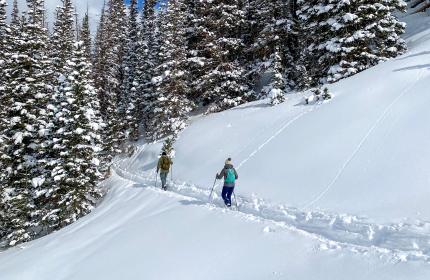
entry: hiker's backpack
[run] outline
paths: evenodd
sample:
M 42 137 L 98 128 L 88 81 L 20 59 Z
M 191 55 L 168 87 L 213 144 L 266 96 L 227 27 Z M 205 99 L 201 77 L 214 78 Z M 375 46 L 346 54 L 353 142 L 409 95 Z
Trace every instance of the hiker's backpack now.
M 166 157 L 162 157 L 161 164 L 161 169 L 164 170 L 170 170 L 170 160 Z
M 225 183 L 230 184 L 231 184 L 235 183 L 236 177 L 234 169 L 230 168 L 226 170 L 226 172 Z

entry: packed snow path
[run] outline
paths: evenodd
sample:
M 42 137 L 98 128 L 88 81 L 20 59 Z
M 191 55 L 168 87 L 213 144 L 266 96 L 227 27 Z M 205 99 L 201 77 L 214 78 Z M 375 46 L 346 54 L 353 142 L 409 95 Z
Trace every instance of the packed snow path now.
M 237 200 L 239 208 L 232 207 L 232 211 L 237 211 L 238 217 L 253 220 L 263 220 L 273 223 L 273 229 L 298 230 L 319 241 L 321 249 L 346 249 L 359 254 L 377 253 L 387 255 L 394 261 L 422 261 L 430 263 L 430 222 L 418 221 L 413 224 L 406 223 L 388 224 L 378 224 L 369 222 L 366 218 L 345 214 L 326 213 L 321 211 L 305 211 L 283 205 L 275 205 L 256 197 L 249 198 L 237 195 Z M 209 201 L 210 189 L 204 189 L 198 186 L 181 182 L 174 182 L 170 181 L 167 195 L 174 193 L 191 200 L 191 204 L 212 208 L 225 210 L 222 200 L 215 191 L 211 201 Z M 156 189 L 155 173 L 145 176 L 129 172 L 116 163 L 114 167 L 115 175 L 131 181 L 142 187 Z M 272 227 L 268 227 L 264 230 L 271 231 Z M 219 183 L 217 189 L 219 194 Z M 130 161 L 126 158 L 125 162 Z

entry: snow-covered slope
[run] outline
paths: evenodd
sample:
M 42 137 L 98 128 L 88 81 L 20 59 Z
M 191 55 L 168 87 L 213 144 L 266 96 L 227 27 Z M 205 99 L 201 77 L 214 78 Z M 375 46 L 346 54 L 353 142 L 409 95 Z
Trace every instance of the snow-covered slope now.
M 93 213 L 59 232 L 0 254 L 0 279 L 271 279 L 430 279 L 430 171 L 430 132 L 428 128 L 430 97 L 426 89 L 430 81 L 430 30 L 413 28 L 429 24 L 428 19 L 415 15 L 409 18 L 412 28 L 407 36 L 411 51 L 403 56 L 330 86 L 334 99 L 328 103 L 316 105 L 302 105 L 302 95 L 290 95 L 286 103 L 276 107 L 266 106 L 267 101 L 252 103 L 223 113 L 197 118 L 181 136 L 176 146 L 177 154 L 174 166 L 174 180 L 168 193 L 156 189 L 154 168 L 161 144 L 142 145 L 131 159 L 119 159 L 114 166 L 114 175 L 104 183 L 110 190 L 106 198 Z M 238 168 L 239 180 L 236 192 L 239 205 L 238 211 L 225 210 L 217 194 L 212 204 L 207 198 L 215 176 L 230 155 Z

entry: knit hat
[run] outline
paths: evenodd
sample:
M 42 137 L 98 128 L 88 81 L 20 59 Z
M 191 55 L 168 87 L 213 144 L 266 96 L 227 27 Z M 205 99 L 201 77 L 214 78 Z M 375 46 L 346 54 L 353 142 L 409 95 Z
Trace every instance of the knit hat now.
M 228 158 L 225 162 L 226 165 L 232 165 L 232 159 L 230 158 Z

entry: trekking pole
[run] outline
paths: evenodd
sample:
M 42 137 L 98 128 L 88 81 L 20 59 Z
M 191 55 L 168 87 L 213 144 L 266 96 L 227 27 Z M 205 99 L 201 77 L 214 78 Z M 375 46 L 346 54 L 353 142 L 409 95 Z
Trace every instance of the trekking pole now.
M 211 200 L 212 195 L 214 191 L 216 182 L 217 180 L 217 179 L 216 177 L 212 188 L 209 196 L 209 200 Z
M 235 201 L 236 206 L 236 210 L 239 210 L 238 205 L 238 203 L 235 192 L 233 190 L 233 193 Z
M 157 172 L 155 175 L 156 176 L 155 183 L 155 188 L 157 188 L 158 174 Z

